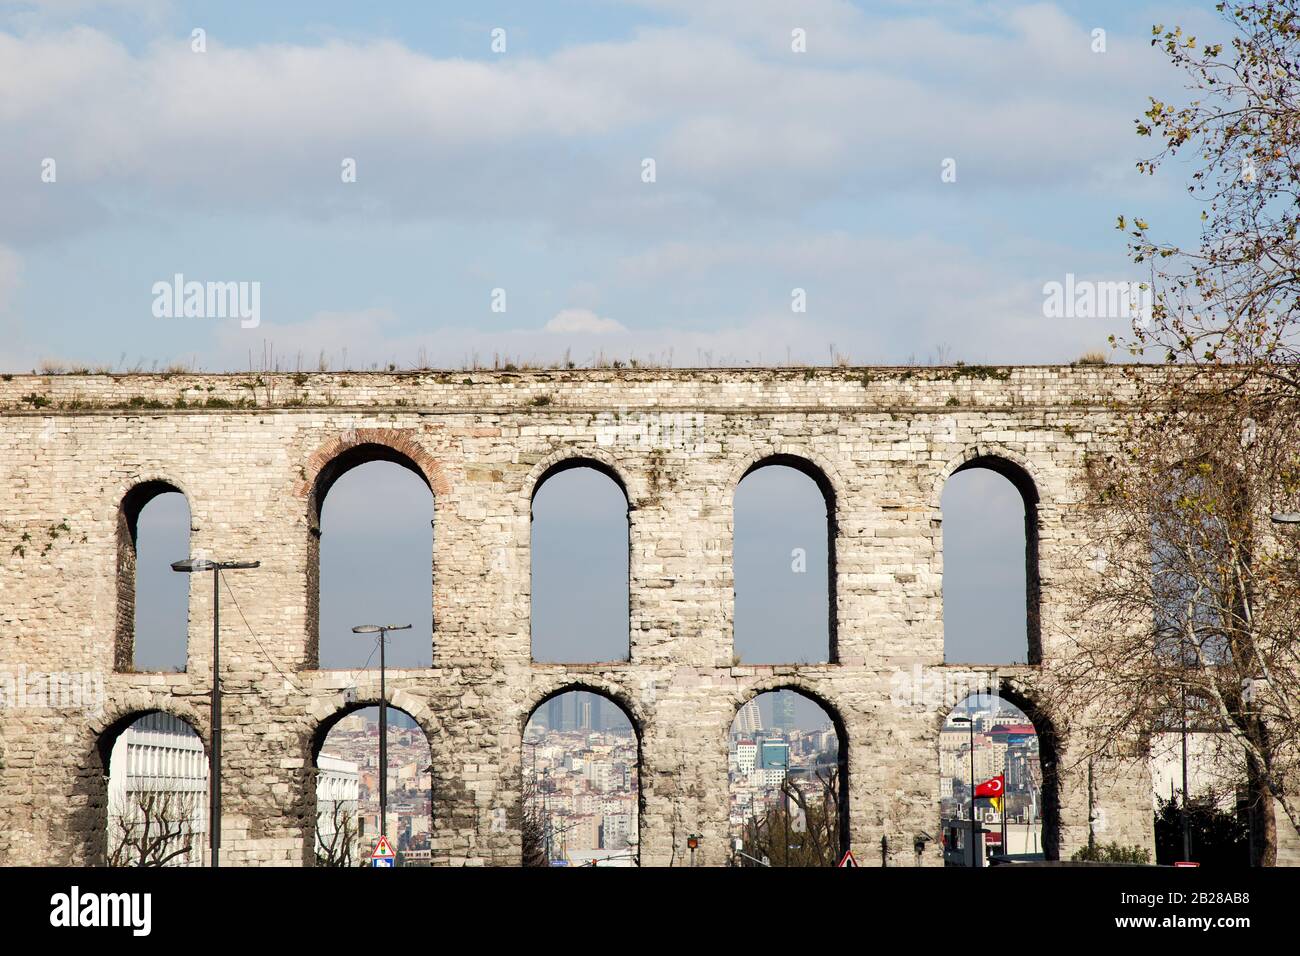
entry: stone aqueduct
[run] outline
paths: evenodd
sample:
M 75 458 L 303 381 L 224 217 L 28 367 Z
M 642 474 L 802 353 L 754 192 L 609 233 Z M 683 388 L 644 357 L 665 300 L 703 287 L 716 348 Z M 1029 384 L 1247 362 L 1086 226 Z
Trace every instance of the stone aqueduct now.
M 389 672 L 389 700 L 419 721 L 433 752 L 433 860 L 445 865 L 519 865 L 521 731 L 536 706 L 559 691 L 581 687 L 605 693 L 625 709 L 641 737 L 641 863 L 684 863 L 688 833 L 701 836 L 697 865 L 727 862 L 727 732 L 740 705 L 761 691 L 792 687 L 818 700 L 834 716 L 847 756 L 847 831 L 860 862 L 879 865 L 884 837 L 890 865 L 914 865 L 914 837 L 938 834 L 938 734 L 951 703 L 922 694 L 900 701 L 898 680 L 943 674 L 941 494 L 946 478 L 965 464 L 989 464 L 1017 478 L 1030 501 L 1030 661 L 1050 661 L 1063 650 L 1066 585 L 1089 531 L 1072 507 L 1084 453 L 1105 447 L 1125 376 L 1105 367 L 957 368 L 921 369 L 613 370 L 205 375 L 4 376 L 0 384 L 0 667 L 37 685 L 42 674 L 99 675 L 105 692 L 102 709 L 32 695 L 0 708 L 0 863 L 103 862 L 107 751 L 116 732 L 141 713 L 159 709 L 187 719 L 207 741 L 212 607 L 206 579 L 191 586 L 188 666 L 184 673 L 131 673 L 132 513 L 154 489 L 177 488 L 189 499 L 195 553 L 262 560 L 234 582 L 249 626 L 222 615 L 224 862 L 301 865 L 312 859 L 315 752 L 329 727 L 352 707 L 378 699 L 377 674 L 362 673 L 355 703 L 345 695 L 350 674 L 316 668 L 317 521 L 322 493 L 348 467 L 377 457 L 398 461 L 423 475 L 435 495 L 433 667 Z M 769 460 L 797 463 L 820 477 L 832 510 L 833 650 L 830 664 L 738 667 L 733 656 L 732 495 L 743 474 Z M 539 480 L 574 459 L 597 463 L 622 483 L 630 504 L 630 660 L 580 666 L 533 663 L 530 653 L 530 502 Z M 1150 779 L 1141 763 L 1096 775 L 1093 805 L 1106 819 L 1105 839 L 1152 846 Z M 1064 857 L 1088 839 L 1088 788 L 1059 736 L 1052 830 Z M 1035 704 L 1038 664 L 981 669 L 1032 715 L 1050 744 L 1056 720 Z M 930 842 L 920 862 L 937 866 L 941 852 Z

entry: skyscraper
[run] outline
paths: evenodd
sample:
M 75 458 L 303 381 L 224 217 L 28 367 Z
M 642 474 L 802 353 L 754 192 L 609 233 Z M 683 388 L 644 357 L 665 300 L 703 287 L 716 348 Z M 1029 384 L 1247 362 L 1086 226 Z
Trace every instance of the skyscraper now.
M 773 727 L 778 730 L 787 733 L 794 728 L 795 723 L 794 710 L 794 693 L 787 691 L 778 691 L 773 701 Z
M 746 703 L 739 710 L 734 726 L 735 732 L 747 736 L 757 733 L 762 727 L 762 720 L 757 698 L 753 698 Z
M 547 703 L 547 720 L 549 728 L 555 731 L 563 731 L 563 701 L 562 696 L 555 696 Z
M 602 699 L 596 695 L 591 695 L 590 700 L 590 723 L 591 729 L 597 731 L 605 729 L 602 719 Z

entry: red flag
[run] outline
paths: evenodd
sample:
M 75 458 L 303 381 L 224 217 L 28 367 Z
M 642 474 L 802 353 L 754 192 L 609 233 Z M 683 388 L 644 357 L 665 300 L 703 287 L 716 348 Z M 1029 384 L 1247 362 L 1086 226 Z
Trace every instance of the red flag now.
M 998 775 L 978 785 L 975 790 L 975 797 L 1001 797 L 1004 792 L 1004 775 Z

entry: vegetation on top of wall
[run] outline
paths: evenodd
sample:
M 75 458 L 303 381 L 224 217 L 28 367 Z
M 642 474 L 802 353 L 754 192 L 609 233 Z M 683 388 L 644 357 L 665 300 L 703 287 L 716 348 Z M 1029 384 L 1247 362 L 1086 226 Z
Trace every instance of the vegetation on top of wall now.
M 964 378 L 971 378 L 975 379 L 1005 381 L 1011 379 L 1011 369 L 1007 367 L 999 367 L 980 365 L 967 366 L 962 362 L 957 362 L 955 367 L 949 371 L 945 377 L 952 382 Z

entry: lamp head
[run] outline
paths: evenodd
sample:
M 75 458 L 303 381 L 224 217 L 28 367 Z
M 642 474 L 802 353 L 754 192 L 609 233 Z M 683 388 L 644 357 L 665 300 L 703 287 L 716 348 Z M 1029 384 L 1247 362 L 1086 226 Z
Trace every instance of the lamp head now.
M 193 573 L 211 570 L 216 567 L 216 563 L 206 559 L 200 558 L 198 559 L 187 559 L 174 562 L 170 565 L 173 571 L 188 573 Z

